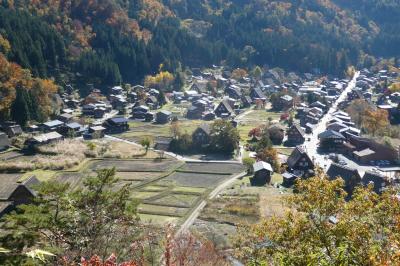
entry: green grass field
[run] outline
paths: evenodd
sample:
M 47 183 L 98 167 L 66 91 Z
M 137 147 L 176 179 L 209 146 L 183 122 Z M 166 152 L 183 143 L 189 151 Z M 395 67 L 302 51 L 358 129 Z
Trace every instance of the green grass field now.
M 172 137 L 170 126 L 169 124 L 160 125 L 158 124 L 154 124 L 146 122 L 131 121 L 129 122 L 130 130 L 121 134 L 117 135 L 118 137 L 131 140 L 138 141 L 146 137 L 154 140 L 158 137 Z M 210 123 L 202 120 L 181 120 L 177 123 L 179 123 L 181 132 L 184 133 L 192 134 L 198 126 L 204 123 Z

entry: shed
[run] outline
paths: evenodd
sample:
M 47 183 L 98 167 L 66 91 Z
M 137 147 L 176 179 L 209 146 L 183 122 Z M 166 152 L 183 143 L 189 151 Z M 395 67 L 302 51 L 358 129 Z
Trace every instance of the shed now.
M 254 176 L 250 179 L 251 185 L 256 186 L 264 186 L 265 184 L 269 184 L 271 180 L 271 175 L 273 172 L 273 170 L 270 164 L 266 162 L 262 161 L 259 161 L 253 164 L 253 166 Z

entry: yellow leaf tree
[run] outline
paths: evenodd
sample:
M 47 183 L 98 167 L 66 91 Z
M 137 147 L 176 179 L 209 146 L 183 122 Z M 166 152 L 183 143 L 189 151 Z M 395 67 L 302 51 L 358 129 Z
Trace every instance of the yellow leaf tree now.
M 235 242 L 236 256 L 247 265 L 400 265 L 399 228 L 400 222 L 400 203 L 393 190 L 389 190 L 380 195 L 373 193 L 372 186 L 356 188 L 351 200 L 347 200 L 347 196 L 343 188 L 344 183 L 341 178 L 330 182 L 322 173 L 317 177 L 302 181 L 297 184 L 298 194 L 293 194 L 286 199 L 287 213 L 275 216 L 256 225 L 246 226 L 241 227 Z
M 386 110 L 380 109 L 376 109 L 378 110 L 366 110 L 366 111 L 363 117 L 363 125 L 366 131 L 374 136 L 375 136 L 379 129 L 380 130 L 385 129 L 389 124 L 388 112 Z

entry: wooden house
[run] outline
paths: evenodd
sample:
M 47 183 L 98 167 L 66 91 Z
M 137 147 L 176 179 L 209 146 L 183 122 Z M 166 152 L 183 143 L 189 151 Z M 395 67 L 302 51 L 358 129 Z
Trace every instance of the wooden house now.
M 253 104 L 256 100 L 260 100 L 264 102 L 265 104 L 266 99 L 267 99 L 265 95 L 260 88 L 253 88 L 250 92 L 250 96 L 253 102 Z
M 287 142 L 290 144 L 300 144 L 304 143 L 305 139 L 305 133 L 303 129 L 297 124 L 293 124 L 287 131 Z
M 102 126 L 96 125 L 98 126 L 93 126 L 89 127 L 88 132 L 84 137 L 90 139 L 95 139 L 102 138 L 104 137 L 106 128 L 105 128 Z
M 132 118 L 135 119 L 145 119 L 145 114 L 149 112 L 149 108 L 146 106 L 141 105 L 132 108 Z
M 25 144 L 28 149 L 33 149 L 37 146 L 48 144 L 63 140 L 63 136 L 57 132 L 53 131 L 54 132 L 50 132 L 35 136 L 27 140 Z
M 380 194 L 386 189 L 387 189 L 390 184 L 390 183 L 387 177 L 376 172 L 366 171 L 361 181 L 364 186 L 367 186 L 371 184 L 373 185 L 373 189 L 375 193 Z
M 73 115 L 69 113 L 64 113 L 62 114 L 61 114 L 56 118 L 60 121 L 64 123 L 68 123 L 73 119 Z
M 344 166 L 334 163 L 332 163 L 327 172 L 327 176 L 328 176 L 330 180 L 334 180 L 338 178 L 342 178 L 345 182 L 344 187 L 345 191 L 350 194 L 353 192 L 355 187 L 361 184 L 361 177 L 357 169 L 350 168 L 346 166 Z
M 288 170 L 289 172 L 295 174 L 293 175 L 304 177 L 306 178 L 314 175 L 314 168 L 315 166 L 313 162 L 304 149 L 299 146 L 297 146 L 290 155 L 287 160 Z
M 161 124 L 165 124 L 169 122 L 170 120 L 171 122 L 171 117 L 172 113 L 170 111 L 166 111 L 164 110 L 156 113 L 156 117 L 155 119 L 156 123 Z
M 210 144 L 210 126 L 207 124 L 201 124 L 192 134 L 192 141 L 194 146 L 197 147 L 205 148 L 206 147 Z
M 82 114 L 88 116 L 92 116 L 94 113 L 94 111 L 96 108 L 95 104 L 91 103 L 90 104 L 86 104 L 82 106 Z
M 320 148 L 324 150 L 333 151 L 335 151 L 341 149 L 346 139 L 341 133 L 331 130 L 326 130 L 318 135 L 318 137 L 320 141 Z
M 278 110 L 287 110 L 293 107 L 294 103 L 293 97 L 289 95 L 284 95 L 280 97 L 279 96 L 277 107 Z
M 223 99 L 225 100 L 222 100 L 215 110 L 214 113 L 215 113 L 217 117 L 225 118 L 233 116 L 235 113 L 233 109 L 227 100 Z
M 243 95 L 240 89 L 240 87 L 233 85 L 231 85 L 225 89 L 225 94 L 230 98 L 236 99 L 240 99 Z
M 66 124 L 65 123 L 59 120 L 51 120 L 53 121 L 49 121 L 42 124 L 42 131 L 46 132 L 57 131 L 62 127 Z
M 111 133 L 120 133 L 128 130 L 129 128 L 128 121 L 126 118 L 122 117 L 115 117 L 106 120 L 103 125 L 106 128 L 106 132 Z
M 259 161 L 253 164 L 253 169 L 254 175 L 251 179 L 250 177 L 250 182 L 252 186 L 263 186 L 270 183 L 271 181 L 271 176 L 273 172 L 273 170 L 270 164 L 266 162 L 262 161 Z
M 40 183 L 33 175 L 23 182 L 19 182 L 12 178 L 6 179 L 8 178 L 2 178 L 0 188 L 0 218 L 11 211 L 15 209 L 18 205 L 25 204 L 29 204 L 33 202 L 34 197 L 36 197 L 36 191 L 32 190 L 32 186 Z
M 24 132 L 23 131 L 20 125 L 16 124 L 14 124 L 10 125 L 4 126 L 4 130 L 9 137 L 12 138 L 20 135 Z
M 202 109 L 196 106 L 192 106 L 194 105 L 190 106 L 187 110 L 186 117 L 189 119 L 201 119 L 202 117 Z
M 77 137 L 82 135 L 84 131 L 84 129 L 82 125 L 76 122 L 72 122 L 72 123 L 65 124 L 64 126 L 60 128 L 59 133 L 60 133 L 65 137 Z
M 158 108 L 159 106 L 159 104 L 157 98 L 154 96 L 148 96 L 150 97 L 146 98 L 145 102 L 147 106 L 149 106 L 152 110 L 153 108 L 153 110 Z

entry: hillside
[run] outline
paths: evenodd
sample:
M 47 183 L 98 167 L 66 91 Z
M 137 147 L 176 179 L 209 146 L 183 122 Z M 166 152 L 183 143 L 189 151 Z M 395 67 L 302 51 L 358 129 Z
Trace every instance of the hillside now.
M 52 78 L 60 85 L 72 83 L 84 94 L 88 92 L 89 84 L 105 90 L 116 83 L 141 83 L 146 75 L 157 73 L 162 63 L 164 69 L 174 73 L 188 67 L 202 67 L 214 64 L 225 64 L 230 67 L 251 68 L 256 65 L 282 68 L 302 72 L 320 71 L 341 76 L 348 65 L 368 66 L 374 63 L 374 57 L 398 57 L 400 40 L 398 16 L 400 12 L 400 4 L 394 0 L 356 0 L 281 0 L 277 1 L 255 0 L 201 0 L 197 1 L 181 0 L 105 0 L 83 1 L 53 0 L 40 1 L 28 0 L 2 0 L 0 7 L 0 35 L 11 45 L 6 54 L 8 59 L 30 70 L 35 77 Z

